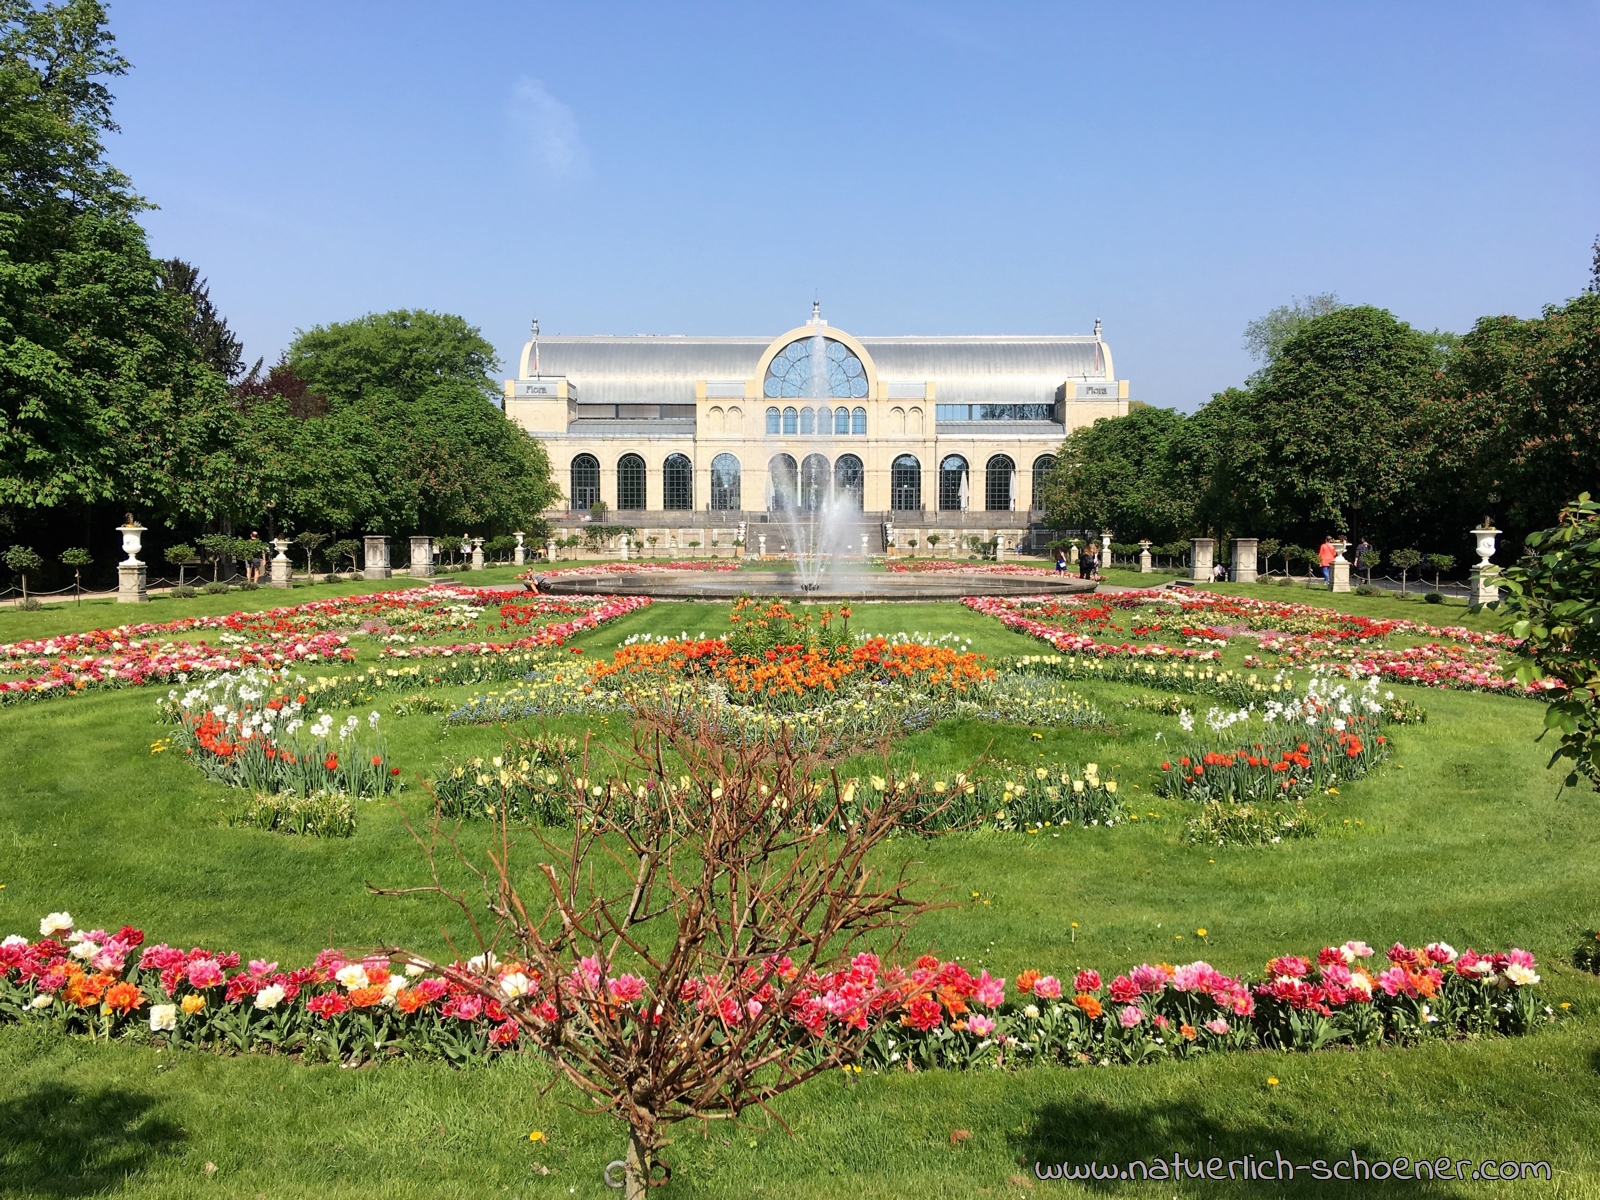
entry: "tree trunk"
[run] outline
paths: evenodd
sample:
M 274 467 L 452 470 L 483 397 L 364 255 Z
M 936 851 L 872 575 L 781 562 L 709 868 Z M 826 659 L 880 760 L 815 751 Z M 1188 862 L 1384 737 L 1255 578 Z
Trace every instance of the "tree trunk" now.
M 625 1173 L 624 1200 L 647 1200 L 649 1189 L 649 1153 L 637 1135 L 633 1133 L 630 1137 Z

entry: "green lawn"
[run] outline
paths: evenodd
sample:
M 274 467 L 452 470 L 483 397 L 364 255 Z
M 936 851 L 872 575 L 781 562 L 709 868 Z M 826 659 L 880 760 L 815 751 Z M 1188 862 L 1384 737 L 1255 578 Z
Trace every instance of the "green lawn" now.
M 1592 792 L 1561 791 L 1544 764 L 1539 705 L 1506 697 L 1404 689 L 1429 709 L 1428 724 L 1396 730 L 1394 762 L 1324 802 L 1334 828 L 1326 837 L 1253 850 L 1183 844 L 1180 812 L 1150 794 L 1174 719 L 1121 708 L 1133 688 L 1079 685 L 1117 724 L 1108 731 L 1030 731 L 969 720 L 900 739 L 891 751 L 932 771 L 959 770 L 984 753 L 1023 762 L 1039 755 L 1113 768 L 1143 819 L 1116 829 L 1066 829 L 1058 836 L 967 834 L 891 843 L 958 903 L 923 920 L 918 940 L 1000 974 L 1204 957 L 1224 971 L 1258 970 L 1265 957 L 1351 939 L 1529 947 L 1539 956 L 1547 999 L 1574 1006 L 1564 1024 L 1520 1039 L 1302 1056 L 1250 1054 L 1136 1068 L 904 1075 L 820 1080 L 777 1105 L 794 1137 L 754 1115 L 743 1129 L 684 1130 L 668 1156 L 677 1173 L 666 1195 L 853 1197 L 1022 1195 L 1035 1159 L 1269 1155 L 1550 1159 L 1558 1175 L 1539 1195 L 1600 1195 L 1600 980 L 1563 966 L 1578 931 L 1600 918 L 1600 809 Z M 426 1063 L 343 1070 L 263 1057 L 225 1058 L 74 1040 L 0 1026 L 0 1196 L 601 1196 L 600 1169 L 623 1145 L 615 1125 L 573 1111 L 562 1088 L 540 1098 L 545 1069 L 526 1059 L 462 1073 Z M 241 795 L 206 783 L 183 760 L 152 754 L 157 687 L 0 708 L 0 932 L 33 932 L 42 913 L 66 907 L 85 925 L 134 922 L 159 940 L 228 948 L 296 965 L 329 943 L 437 945 L 440 912 L 421 901 L 374 898 L 364 885 L 415 882 L 421 865 L 392 807 L 364 803 L 350 840 L 294 839 L 226 824 Z M 958 634 L 991 656 L 1037 653 L 1041 646 L 955 604 L 859 606 L 853 629 Z M 263 606 L 281 598 L 267 591 L 127 607 L 0 614 L 0 640 L 140 618 Z M 386 715 L 393 752 L 408 774 L 428 772 L 442 757 L 493 751 L 502 730 L 442 727 L 436 718 Z M 726 606 L 658 603 L 579 639 L 587 655 L 607 653 L 630 635 L 715 632 Z M 1435 606 L 1247 587 L 1246 593 L 1447 623 Z M 1193 1183 L 1119 1186 L 1125 1195 L 1235 1195 L 1239 1186 Z M 1485 1184 L 1405 1184 L 1395 1193 L 1475 1196 Z M 292 601 L 362 587 L 356 584 L 296 589 Z M 1379 1190 L 1340 1184 L 1300 1190 L 1344 1196 Z M 413 786 L 398 809 L 420 816 L 427 803 Z M 616 717 L 592 730 L 603 739 L 626 736 Z M 1077 1194 L 1079 1184 L 1036 1184 L 1041 1193 Z

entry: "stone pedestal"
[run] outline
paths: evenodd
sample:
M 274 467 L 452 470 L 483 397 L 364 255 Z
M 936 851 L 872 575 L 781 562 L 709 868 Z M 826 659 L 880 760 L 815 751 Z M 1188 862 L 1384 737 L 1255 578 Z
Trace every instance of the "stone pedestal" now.
M 364 578 L 370 580 L 389 579 L 392 575 L 390 560 L 389 538 L 383 535 L 366 535 L 364 539 Z
M 432 536 L 411 536 L 410 541 L 410 576 L 414 578 L 427 578 L 433 575 L 433 560 L 434 552 Z
M 292 584 L 292 576 L 293 566 L 287 554 L 290 543 L 287 539 L 277 538 L 272 541 L 272 546 L 276 553 L 270 562 L 269 586 L 280 588 L 290 588 Z
M 758 535 L 758 558 L 764 560 L 766 556 L 766 535 Z
M 869 557 L 869 536 L 863 533 L 860 540 L 861 546 L 861 555 L 864 560 Z
M 1189 578 L 1191 582 L 1212 582 L 1214 564 L 1215 540 L 1210 538 L 1193 538 L 1192 543 L 1192 560 Z
M 546 546 L 547 560 L 553 563 L 556 557 L 556 544 L 555 539 L 547 539 Z
M 1258 577 L 1258 538 L 1234 538 L 1232 544 L 1233 582 L 1254 583 Z
M 1344 551 L 1351 545 L 1346 541 L 1341 540 L 1330 543 L 1336 551 L 1336 557 L 1330 565 L 1329 591 L 1336 593 L 1349 593 L 1351 589 L 1350 577 L 1351 565 L 1344 555 Z
M 620 537 L 620 560 L 625 562 L 629 561 L 630 553 L 630 538 L 625 534 Z
M 998 534 L 995 534 L 994 543 L 994 558 L 995 562 L 1004 562 L 1006 555 L 1006 539 Z
M 1498 584 L 1500 569 L 1493 564 L 1480 564 L 1473 565 L 1469 572 L 1469 587 L 1468 602 L 1470 607 L 1477 608 L 1497 603 L 1500 598 L 1500 590 Z
M 1111 547 L 1112 531 L 1104 530 L 1101 535 L 1102 547 L 1100 557 L 1100 570 L 1103 572 L 1112 566 L 1112 552 Z
M 1152 543 L 1147 540 L 1141 540 L 1140 544 L 1139 565 L 1139 572 L 1145 574 L 1153 573 L 1153 562 L 1150 550 Z
M 485 560 L 483 548 L 484 538 L 479 537 L 471 539 L 471 570 L 478 571 L 485 569 Z
M 119 576 L 118 603 L 140 603 L 147 602 L 149 598 L 147 591 L 147 564 L 140 562 L 135 563 L 123 562 L 118 567 Z
M 526 562 L 526 552 L 524 542 L 525 536 L 523 532 L 515 532 L 516 546 L 513 553 L 513 564 L 519 567 L 524 566 Z

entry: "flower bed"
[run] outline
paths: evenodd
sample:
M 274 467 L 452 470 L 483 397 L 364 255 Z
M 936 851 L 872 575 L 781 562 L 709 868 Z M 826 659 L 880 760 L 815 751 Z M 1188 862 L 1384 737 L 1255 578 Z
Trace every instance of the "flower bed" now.
M 726 1034 L 736 1030 L 751 1007 L 782 1003 L 791 1019 L 786 1033 L 798 1052 L 832 1023 L 874 1030 L 862 1058 L 874 1070 L 1139 1063 L 1254 1048 L 1313 1051 L 1332 1046 L 1522 1034 L 1556 1014 L 1536 1000 L 1537 964 L 1525 950 L 1481 955 L 1436 942 L 1416 949 L 1394 944 L 1381 971 L 1369 946 L 1353 940 L 1306 957 L 1275 957 L 1258 980 L 1225 975 L 1205 963 L 1140 965 L 1106 983 L 1098 971 L 1022 972 L 1008 996 L 1007 981 L 929 956 L 900 968 L 864 952 L 833 973 L 803 977 L 785 960 L 742 978 L 694 978 L 674 997 L 654 997 L 645 978 L 586 957 L 563 979 L 543 980 L 521 963 L 487 955 L 429 972 L 385 955 L 357 956 L 327 949 L 309 965 L 285 971 L 276 963 L 198 948 L 147 945 L 140 929 L 75 931 L 69 913 L 52 913 L 41 921 L 38 940 L 13 935 L 0 942 L 0 1020 L 51 1023 L 63 1031 L 209 1051 L 293 1054 L 312 1062 L 427 1057 L 467 1065 L 516 1048 L 521 1038 L 513 1012 L 535 1021 L 558 1019 L 560 1007 L 601 1005 L 613 1019 L 636 1020 L 658 1003 L 711 1012 Z
M 173 690 L 161 707 L 165 716 L 178 727 L 173 736 L 152 744 L 152 754 L 178 748 L 207 778 L 223 784 L 269 794 L 291 793 L 305 798 L 324 792 L 372 798 L 401 789 L 400 769 L 389 764 L 385 743 L 378 734 L 379 714 L 372 711 L 362 732 L 360 719 L 352 715 L 336 729 L 329 713 L 307 720 L 305 694 L 280 691 L 278 678 L 262 670 L 222 674 L 181 694 Z
M 1263 651 L 1279 655 L 1275 664 L 1248 655 L 1247 665 L 1310 666 L 1343 665 L 1367 675 L 1423 686 L 1540 696 L 1561 686 L 1547 679 L 1523 685 L 1513 677 L 1506 655 L 1515 653 L 1522 641 L 1507 635 L 1399 619 L 1375 619 L 1314 606 L 1200 592 L 1140 591 L 1082 598 L 965 598 L 963 604 L 1066 653 L 1106 658 L 1218 658 L 1229 638 L 1248 635 L 1257 639 Z M 1147 639 L 1178 634 L 1184 645 L 1104 640 L 1081 631 L 1088 626 L 1099 634 L 1122 632 Z M 1397 647 L 1382 644 L 1392 637 L 1427 639 L 1423 644 Z M 1112 623 L 1122 613 L 1131 614 L 1125 626 Z
M 447 658 L 459 656 L 486 656 L 512 654 L 526 650 L 562 646 L 568 639 L 651 604 L 650 598 L 644 596 L 602 597 L 587 611 L 571 620 L 548 625 L 531 634 L 504 642 L 483 642 L 401 647 L 386 647 L 382 652 L 382 657 L 403 658 Z
M 652 561 L 627 561 L 541 570 L 536 568 L 520 574 L 517 579 L 531 581 L 539 578 L 568 577 L 583 577 L 618 574 L 633 574 L 668 571 L 677 572 L 697 571 L 712 572 L 730 572 L 740 569 L 739 561 L 698 559 L 692 560 L 660 562 Z

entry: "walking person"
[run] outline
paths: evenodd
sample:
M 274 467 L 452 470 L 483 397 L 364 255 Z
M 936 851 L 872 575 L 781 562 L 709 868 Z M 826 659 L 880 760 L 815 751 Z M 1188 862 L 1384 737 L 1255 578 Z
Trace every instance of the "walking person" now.
M 1364 573 L 1366 582 L 1370 584 L 1370 567 L 1367 560 L 1372 551 L 1372 547 L 1364 535 L 1355 550 L 1354 568 L 1357 573 Z
M 1325 583 L 1331 583 L 1331 566 L 1337 556 L 1337 552 L 1332 544 L 1331 535 L 1325 537 L 1318 550 L 1318 555 L 1321 566 L 1322 575 Z
M 258 531 L 252 530 L 250 535 L 249 542 L 252 548 L 250 555 L 245 562 L 247 578 L 251 584 L 259 586 L 264 569 L 266 558 L 265 546 L 260 540 Z

